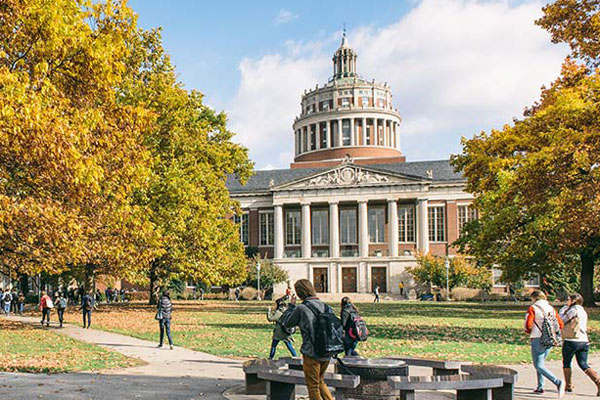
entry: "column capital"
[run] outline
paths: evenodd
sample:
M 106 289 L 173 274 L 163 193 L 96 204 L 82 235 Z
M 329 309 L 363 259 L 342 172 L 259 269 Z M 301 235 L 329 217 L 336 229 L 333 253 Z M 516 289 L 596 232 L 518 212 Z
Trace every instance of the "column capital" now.
M 399 200 L 396 198 L 387 198 L 387 202 L 390 203 L 396 202 Z
M 328 204 L 331 205 L 338 205 L 339 203 L 340 202 L 336 200 L 334 201 L 328 201 Z
M 307 200 L 302 200 L 301 202 L 300 200 L 300 205 L 303 206 L 309 206 L 311 205 L 311 201 Z
M 357 200 L 357 203 L 360 204 L 364 203 L 368 203 L 368 200 L 360 199 L 362 200 Z

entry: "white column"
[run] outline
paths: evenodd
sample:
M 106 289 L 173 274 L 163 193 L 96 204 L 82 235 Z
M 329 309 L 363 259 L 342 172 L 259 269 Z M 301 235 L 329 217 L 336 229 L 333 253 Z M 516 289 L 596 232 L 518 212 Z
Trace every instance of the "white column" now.
M 368 219 L 367 202 L 363 200 L 358 202 L 359 234 L 359 257 L 367 257 L 368 255 L 369 240 L 368 235 Z
M 354 118 L 350 118 L 350 146 L 354 146 L 355 144 L 355 139 L 354 122 Z
M 367 120 L 366 118 L 362 118 L 362 126 L 363 130 L 362 135 L 363 141 L 362 139 L 363 145 L 364 146 L 366 146 L 367 142 Z
M 302 236 L 301 240 L 302 258 L 311 258 L 311 241 L 310 204 L 302 204 Z
M 283 213 L 283 209 L 282 205 L 275 205 L 274 208 L 274 258 L 276 259 L 283 258 L 284 246 L 284 232 Z
M 337 131 L 337 147 L 342 147 L 343 143 L 342 128 L 342 121 L 341 119 L 337 119 L 338 128 Z
M 429 252 L 429 242 L 428 219 L 428 201 L 425 197 L 425 199 L 418 199 L 417 210 L 417 236 L 417 249 L 425 253 Z
M 325 139 L 324 144 L 325 144 L 325 148 L 329 148 L 330 147 L 329 140 L 329 124 L 326 120 L 324 127 L 323 134 L 325 135 Z
M 335 258 L 339 257 L 339 216 L 338 203 L 332 201 L 329 205 L 329 216 L 330 248 L 330 257 Z
M 389 256 L 394 257 L 398 256 L 399 229 L 398 222 L 398 209 L 396 200 L 388 200 L 388 204 L 389 238 Z

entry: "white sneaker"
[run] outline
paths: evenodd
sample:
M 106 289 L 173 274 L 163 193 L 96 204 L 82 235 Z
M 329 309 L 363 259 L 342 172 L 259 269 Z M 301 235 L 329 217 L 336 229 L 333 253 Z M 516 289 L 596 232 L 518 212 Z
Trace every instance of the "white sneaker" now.
M 563 398 L 565 394 L 565 383 L 566 382 L 562 381 L 561 382 L 558 386 L 558 398 Z

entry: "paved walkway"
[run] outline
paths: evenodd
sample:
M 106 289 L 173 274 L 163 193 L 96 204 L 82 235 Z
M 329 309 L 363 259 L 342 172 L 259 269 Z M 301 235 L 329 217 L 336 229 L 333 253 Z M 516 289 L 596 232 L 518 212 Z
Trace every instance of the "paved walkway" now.
M 82 341 L 92 343 L 144 361 L 146 365 L 126 369 L 102 371 L 97 373 L 41 374 L 0 373 L 0 399 L 28 400 L 33 399 L 117 399 L 122 400 L 137 399 L 152 400 L 175 399 L 224 399 L 223 392 L 227 390 L 227 398 L 239 400 L 260 399 L 265 397 L 235 395 L 235 388 L 243 384 L 243 373 L 240 361 L 222 358 L 204 353 L 177 347 L 172 350 L 156 348 L 156 343 L 94 329 L 85 330 L 78 326 L 68 325 L 61 329 L 52 324 L 50 329 Z M 516 388 L 516 400 L 556 398 L 556 390 L 550 382 L 546 383 L 547 392 L 543 395 L 535 395 L 531 393 L 536 383 L 535 371 L 531 365 L 511 366 L 519 372 L 519 381 Z M 581 400 L 595 398 L 595 386 L 576 366 L 574 370 L 575 393 L 564 398 L 572 400 Z M 450 394 L 439 393 L 436 397 L 431 393 L 423 393 L 417 398 L 430 400 L 455 398 Z M 562 379 L 562 366 L 559 361 L 548 362 L 549 369 Z M 39 326 L 39 319 L 28 317 L 10 317 L 15 320 Z M 590 357 L 590 364 L 600 371 L 600 357 Z M 428 375 L 427 369 L 416 369 L 414 375 Z

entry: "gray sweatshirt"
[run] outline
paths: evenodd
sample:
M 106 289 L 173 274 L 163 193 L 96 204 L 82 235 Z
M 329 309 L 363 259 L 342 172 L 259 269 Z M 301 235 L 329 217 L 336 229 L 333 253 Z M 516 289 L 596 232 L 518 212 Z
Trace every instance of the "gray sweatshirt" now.
M 331 311 L 329 306 L 322 302 L 316 297 L 309 297 L 303 301 L 303 303 L 298 305 L 290 304 L 288 307 L 290 312 L 285 315 L 282 322 L 285 327 L 289 329 L 293 327 L 298 326 L 300 329 L 302 337 L 302 343 L 300 351 L 302 354 L 311 358 L 321 361 L 329 361 L 330 357 L 319 358 L 315 353 L 314 347 L 315 337 L 314 326 L 316 318 L 315 314 L 304 304 L 308 302 L 320 312 L 327 310 Z

